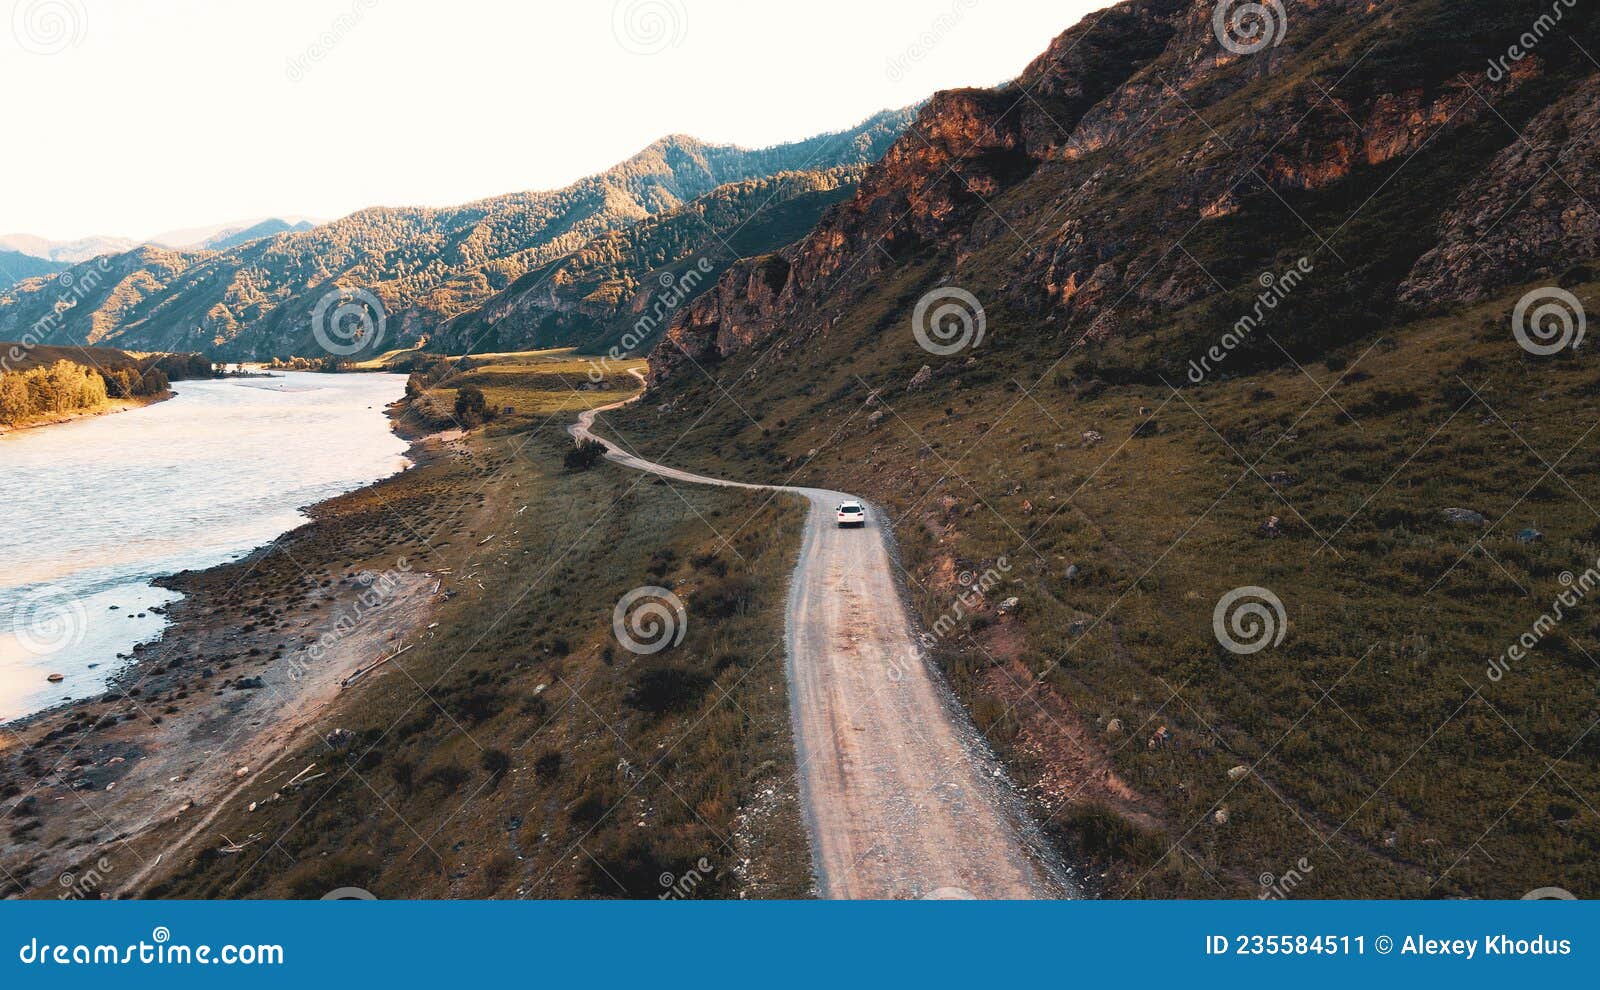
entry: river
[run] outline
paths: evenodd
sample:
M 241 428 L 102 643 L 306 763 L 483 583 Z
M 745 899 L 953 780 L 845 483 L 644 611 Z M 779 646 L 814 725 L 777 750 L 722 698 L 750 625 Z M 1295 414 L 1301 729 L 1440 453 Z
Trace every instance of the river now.
M 284 373 L 280 378 L 175 382 L 176 398 L 139 409 L 0 436 L 0 499 L 5 525 L 0 527 L 0 723 L 67 700 L 101 693 L 135 644 L 158 638 L 166 623 L 159 610 L 179 595 L 151 585 L 157 576 L 227 563 L 306 521 L 302 508 L 405 469 L 407 444 L 393 434 L 383 408 L 403 394 L 405 378 L 401 375 Z

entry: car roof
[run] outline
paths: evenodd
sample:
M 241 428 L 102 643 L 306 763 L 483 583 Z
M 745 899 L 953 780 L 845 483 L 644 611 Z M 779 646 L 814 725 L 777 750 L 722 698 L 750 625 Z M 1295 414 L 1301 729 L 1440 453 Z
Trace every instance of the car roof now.
M 841 501 L 839 508 L 843 509 L 850 508 L 862 508 L 862 504 L 858 501 L 854 500 L 847 500 L 842 502 Z

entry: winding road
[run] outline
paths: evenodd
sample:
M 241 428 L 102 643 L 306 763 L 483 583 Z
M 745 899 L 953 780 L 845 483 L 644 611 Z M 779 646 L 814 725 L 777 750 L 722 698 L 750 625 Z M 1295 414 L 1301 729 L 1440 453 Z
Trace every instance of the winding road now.
M 699 475 L 643 460 L 593 432 L 596 416 L 628 403 L 618 403 L 583 413 L 570 431 L 576 440 L 591 439 L 605 445 L 610 460 L 636 470 L 688 483 L 790 493 L 810 502 L 801 552 L 789 589 L 786 623 L 787 673 L 802 797 L 820 895 L 829 898 L 862 899 L 950 898 L 1027 899 L 1069 896 L 1070 884 L 1052 867 L 997 763 L 939 675 L 923 657 L 894 577 L 890 534 L 881 511 L 871 505 L 865 529 L 838 529 L 833 512 L 839 502 L 856 496 L 821 489 L 747 484 Z

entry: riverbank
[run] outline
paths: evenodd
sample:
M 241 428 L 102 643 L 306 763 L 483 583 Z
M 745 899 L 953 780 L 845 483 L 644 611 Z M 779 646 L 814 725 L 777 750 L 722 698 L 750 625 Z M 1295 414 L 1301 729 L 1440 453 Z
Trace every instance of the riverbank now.
M 513 411 L 484 431 L 424 439 L 412 470 L 314 507 L 311 521 L 241 561 L 161 582 L 187 595 L 169 611 L 173 625 L 104 696 L 48 712 L 0 736 L 0 789 L 8 814 L 0 849 L 10 896 L 55 897 L 61 875 L 96 871 L 108 896 L 319 896 L 336 886 L 364 886 L 383 896 L 657 896 L 663 871 L 681 877 L 705 860 L 697 896 L 803 896 L 810 888 L 808 855 L 799 825 L 782 674 L 781 602 L 794 542 L 769 534 L 798 532 L 773 506 L 723 547 L 709 521 L 750 516 L 740 494 L 669 490 L 608 469 L 566 472 L 566 418 L 542 410 L 614 400 L 617 390 L 522 395 L 518 374 L 495 380 Z M 653 583 L 673 588 L 691 603 L 685 646 L 655 658 L 627 653 L 612 636 L 611 607 L 628 590 Z M 580 383 L 581 368 L 548 364 L 537 378 L 568 372 Z M 341 688 L 339 683 L 389 657 L 395 658 Z
M 175 393 L 168 391 L 162 395 L 127 399 L 108 399 L 102 407 L 47 415 L 11 424 L 0 422 L 0 436 L 92 418 L 140 409 L 173 398 Z

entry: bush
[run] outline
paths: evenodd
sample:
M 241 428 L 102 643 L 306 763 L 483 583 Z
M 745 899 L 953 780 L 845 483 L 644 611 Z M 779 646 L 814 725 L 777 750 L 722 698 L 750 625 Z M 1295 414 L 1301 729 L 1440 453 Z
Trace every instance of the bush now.
M 481 389 L 471 385 L 463 385 L 457 390 L 454 408 L 455 418 L 463 428 L 470 429 L 493 419 L 494 413 L 488 406 L 487 401 Z
M 625 698 L 625 702 L 631 707 L 650 714 L 661 714 L 690 708 L 700 700 L 713 681 L 709 676 L 680 667 L 663 665 L 646 669 L 636 676 Z
M 481 758 L 481 766 L 490 776 L 490 789 L 496 788 L 510 768 L 511 764 L 510 756 L 501 749 L 491 748 L 483 752 Z
M 577 442 L 573 449 L 569 450 L 564 461 L 565 468 L 569 471 L 582 471 L 590 469 L 604 457 L 606 447 L 599 442 L 591 439 L 585 439 Z

